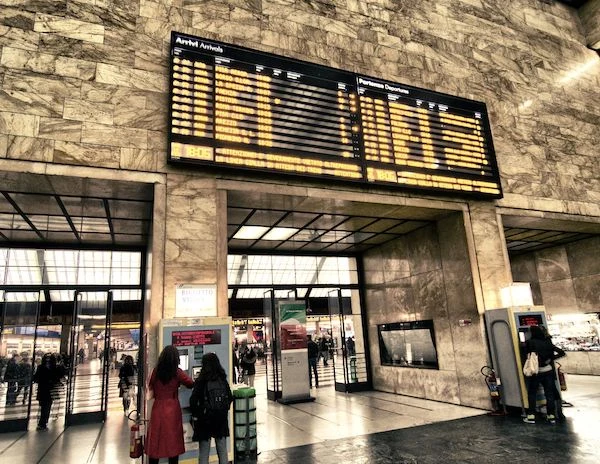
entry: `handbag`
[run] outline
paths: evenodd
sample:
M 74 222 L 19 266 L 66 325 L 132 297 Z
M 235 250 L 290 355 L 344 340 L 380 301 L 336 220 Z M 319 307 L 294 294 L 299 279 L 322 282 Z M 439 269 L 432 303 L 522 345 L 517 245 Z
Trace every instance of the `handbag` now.
M 557 365 L 557 373 L 561 391 L 567 391 L 566 374 L 561 370 L 561 366 L 558 362 Z
M 533 352 L 530 352 L 525 363 L 523 367 L 523 372 L 525 376 L 530 377 L 538 374 L 539 365 L 537 353 Z

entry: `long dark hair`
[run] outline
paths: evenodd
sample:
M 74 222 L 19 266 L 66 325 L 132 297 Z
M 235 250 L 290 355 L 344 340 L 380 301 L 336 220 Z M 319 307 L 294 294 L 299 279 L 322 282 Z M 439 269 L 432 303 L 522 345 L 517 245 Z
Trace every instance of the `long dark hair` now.
M 536 325 L 532 325 L 534 326 L 530 326 L 530 331 L 532 340 L 533 339 L 544 340 L 546 339 L 546 335 L 543 329 Z
M 219 378 L 226 379 L 226 374 L 219 360 L 218 356 L 214 353 L 208 353 L 202 356 L 202 366 L 201 371 L 199 375 L 199 379 L 203 381 L 214 380 Z
M 169 345 L 164 348 L 159 357 L 156 369 L 156 373 L 159 380 L 164 384 L 166 384 L 177 375 L 177 371 L 179 363 L 179 353 L 176 347 L 172 345 Z

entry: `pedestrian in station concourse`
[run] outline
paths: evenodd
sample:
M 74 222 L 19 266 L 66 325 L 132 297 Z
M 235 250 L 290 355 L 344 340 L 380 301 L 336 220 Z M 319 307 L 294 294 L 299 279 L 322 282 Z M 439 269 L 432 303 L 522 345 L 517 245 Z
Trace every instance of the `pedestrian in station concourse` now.
M 554 360 L 565 355 L 564 351 L 553 345 L 551 339 L 547 337 L 543 329 L 538 326 L 531 326 L 530 329 L 531 338 L 526 342 L 526 353 L 537 353 L 539 367 L 537 374 L 527 378 L 528 407 L 526 416 L 523 420 L 527 423 L 535 423 L 536 398 L 539 385 L 542 385 L 546 401 L 547 421 L 553 424 L 556 422 L 556 381 L 554 364 Z
M 37 397 L 40 407 L 40 415 L 37 430 L 47 430 L 47 426 L 52 406 L 54 393 L 63 375 L 63 371 L 57 365 L 56 357 L 53 354 L 47 353 L 42 358 L 41 363 L 37 368 L 33 376 L 33 382 L 37 383 Z
M 254 380 L 256 372 L 256 366 L 257 357 L 255 352 L 253 348 L 251 348 L 246 345 L 243 352 L 240 363 L 240 366 L 244 373 L 244 382 L 250 387 L 254 387 Z
M 214 437 L 219 464 L 228 464 L 226 439 L 230 435 L 228 421 L 229 411 L 233 398 L 226 374 L 216 354 L 207 352 L 202 358 L 202 367 L 194 387 L 190 400 L 190 405 L 192 413 L 194 434 L 192 439 L 199 442 L 199 464 L 209 464 L 210 442 Z
M 132 397 L 134 393 L 135 377 L 136 373 L 134 364 L 134 360 L 132 356 L 128 355 L 124 357 L 124 362 L 119 371 L 119 394 L 122 399 L 124 414 L 127 415 L 130 405 Z
M 311 335 L 307 335 L 308 360 L 309 366 L 309 385 L 312 389 L 312 378 L 314 372 L 315 383 L 315 387 L 318 387 L 319 384 L 318 379 L 317 364 L 319 356 L 319 347 L 315 341 L 313 341 Z
M 175 346 L 170 345 L 165 347 L 161 353 L 156 367 L 151 374 L 148 386 L 148 397 L 154 397 L 154 402 L 151 413 L 146 440 L 145 451 L 149 459 L 149 464 L 158 464 L 161 458 L 168 458 L 169 464 L 177 464 L 179 460 L 179 455 L 185 452 L 181 405 L 178 396 L 179 387 L 183 385 L 188 388 L 193 388 L 194 382 L 184 371 L 179 368 L 179 352 Z

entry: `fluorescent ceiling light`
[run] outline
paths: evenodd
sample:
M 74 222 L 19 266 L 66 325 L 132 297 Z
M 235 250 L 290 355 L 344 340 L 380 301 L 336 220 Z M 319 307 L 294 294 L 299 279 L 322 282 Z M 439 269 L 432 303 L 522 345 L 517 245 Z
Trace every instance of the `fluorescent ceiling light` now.
M 232 237 L 235 239 L 240 239 L 255 240 L 261 237 L 264 233 L 268 231 L 269 227 L 257 226 L 244 226 Z
M 293 228 L 285 228 L 275 227 L 268 232 L 262 239 L 265 240 L 270 240 L 277 241 L 286 240 L 296 233 L 297 233 L 299 229 Z

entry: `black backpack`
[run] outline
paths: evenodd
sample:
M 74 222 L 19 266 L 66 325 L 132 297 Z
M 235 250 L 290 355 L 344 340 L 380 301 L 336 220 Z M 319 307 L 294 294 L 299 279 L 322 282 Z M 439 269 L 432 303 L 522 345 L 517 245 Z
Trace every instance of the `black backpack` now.
M 206 385 L 204 395 L 204 409 L 206 412 L 215 411 L 228 411 L 232 400 L 232 397 L 228 383 L 223 379 L 218 379 L 214 380 L 209 380 Z

